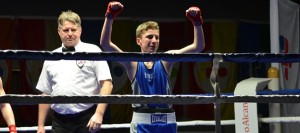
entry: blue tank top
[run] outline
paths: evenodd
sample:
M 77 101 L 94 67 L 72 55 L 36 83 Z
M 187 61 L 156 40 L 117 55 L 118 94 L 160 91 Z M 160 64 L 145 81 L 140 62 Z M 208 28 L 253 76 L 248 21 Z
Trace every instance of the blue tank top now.
M 134 79 L 132 83 L 133 94 L 136 95 L 170 95 L 172 91 L 171 90 L 171 86 L 169 76 L 166 71 L 161 61 L 155 61 L 151 69 L 148 69 L 144 63 L 142 62 L 138 62 L 137 67 L 137 71 Z M 133 107 L 142 106 L 146 106 L 154 108 L 154 107 L 165 108 L 170 108 L 171 106 L 172 105 L 164 104 L 146 104 L 148 105 L 133 104 Z

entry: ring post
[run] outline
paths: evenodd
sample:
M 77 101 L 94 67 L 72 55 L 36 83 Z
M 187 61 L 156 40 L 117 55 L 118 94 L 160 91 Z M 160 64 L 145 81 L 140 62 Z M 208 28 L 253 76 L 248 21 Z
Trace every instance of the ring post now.
M 277 68 L 275 67 L 271 67 L 270 69 L 269 67 L 268 74 L 268 78 L 271 79 L 271 80 L 268 85 L 268 88 L 273 91 L 278 91 L 279 89 L 279 72 Z M 280 117 L 280 103 L 270 103 L 269 106 L 269 117 Z M 270 133 L 280 133 L 281 131 L 281 127 L 280 123 L 270 123 Z
M 257 103 L 254 103 L 245 102 L 241 103 L 234 103 L 235 119 L 235 132 L 238 133 L 258 133 L 258 122 L 257 107 Z M 262 90 L 266 87 L 270 80 L 271 79 L 265 78 L 250 78 L 242 81 L 238 83 L 235 89 L 234 94 L 236 96 L 255 96 L 256 94 L 256 90 Z
M 220 54 L 216 54 L 213 60 L 213 65 L 210 77 L 210 82 L 214 90 L 214 95 L 216 98 L 220 98 L 220 87 L 217 80 L 218 72 L 220 63 L 223 62 L 223 59 L 221 55 Z M 220 102 L 216 101 L 214 104 L 215 118 L 215 132 L 217 133 L 221 133 L 221 115 Z

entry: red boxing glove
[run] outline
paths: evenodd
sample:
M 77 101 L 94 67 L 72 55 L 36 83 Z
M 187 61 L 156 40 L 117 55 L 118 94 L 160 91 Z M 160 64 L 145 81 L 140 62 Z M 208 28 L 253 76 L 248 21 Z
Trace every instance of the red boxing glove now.
M 106 13 L 105 12 L 105 17 L 110 18 L 108 19 L 113 19 L 123 10 L 123 6 L 120 2 L 114 1 L 110 2 L 109 2 Z
M 9 128 L 9 133 L 17 133 L 16 126 L 14 125 L 10 125 Z
M 191 22 L 192 22 L 194 26 L 198 26 L 203 24 L 203 20 L 201 15 L 201 11 L 200 8 L 194 6 L 190 7 L 186 12 L 186 15 Z

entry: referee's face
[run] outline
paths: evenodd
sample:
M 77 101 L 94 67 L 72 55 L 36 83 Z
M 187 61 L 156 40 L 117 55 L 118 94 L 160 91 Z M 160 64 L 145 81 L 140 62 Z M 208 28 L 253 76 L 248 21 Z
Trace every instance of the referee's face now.
M 64 46 L 69 47 L 73 47 L 79 43 L 82 29 L 80 28 L 82 27 L 80 27 L 74 23 L 69 21 L 65 21 L 65 23 L 64 21 L 60 28 L 58 28 L 58 33 Z

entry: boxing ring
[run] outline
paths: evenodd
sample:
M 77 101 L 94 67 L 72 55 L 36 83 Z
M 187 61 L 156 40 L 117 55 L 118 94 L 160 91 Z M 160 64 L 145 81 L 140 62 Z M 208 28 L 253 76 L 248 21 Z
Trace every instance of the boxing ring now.
M 44 51 L 12 50 L 0 50 L 0 60 L 58 60 L 62 59 L 67 60 L 96 60 L 119 61 L 152 61 L 161 60 L 173 62 L 214 62 L 210 76 L 210 82 L 215 92 L 211 94 L 177 95 L 106 95 L 98 96 L 100 95 L 92 96 L 51 96 L 29 95 L 20 95 L 8 94 L 4 96 L 0 96 L 0 103 L 10 103 L 22 105 L 45 103 L 49 104 L 54 103 L 97 103 L 120 104 L 126 104 L 139 103 L 143 104 L 152 103 L 187 104 L 214 104 L 215 118 L 213 121 L 201 120 L 187 121 L 177 122 L 178 126 L 187 126 L 210 125 L 215 126 L 215 133 L 221 133 L 221 125 L 235 125 L 235 120 L 221 120 L 221 116 L 220 103 L 240 103 L 244 102 L 255 103 L 299 103 L 300 99 L 300 92 L 290 92 L 282 93 L 281 91 L 263 92 L 255 96 L 247 95 L 236 95 L 219 93 L 221 89 L 218 84 L 218 74 L 219 64 L 225 61 L 238 63 L 245 62 L 249 63 L 254 62 L 275 63 L 273 62 L 282 63 L 287 62 L 291 63 L 296 62 L 300 62 L 300 54 L 287 54 L 265 53 L 200 53 L 178 54 L 156 53 L 140 53 L 136 52 L 114 53 L 103 52 L 101 53 L 91 53 L 83 52 L 63 53 Z M 292 117 L 280 117 L 258 118 L 258 122 L 267 123 L 294 122 L 300 122 L 300 117 L 296 116 Z M 119 128 L 130 128 L 130 123 L 125 123 L 123 124 L 104 124 L 100 127 L 104 129 Z M 17 131 L 33 131 L 37 130 L 37 127 L 17 127 Z M 5 132 L 9 130 L 5 127 L 0 129 L 0 132 Z M 51 126 L 46 126 L 46 130 L 51 130 Z

